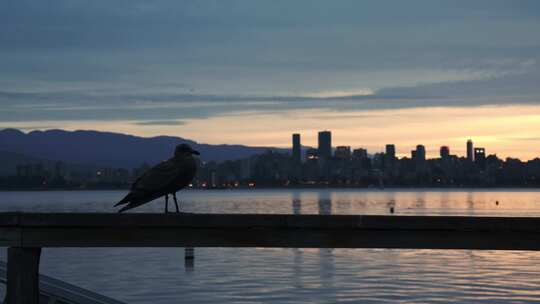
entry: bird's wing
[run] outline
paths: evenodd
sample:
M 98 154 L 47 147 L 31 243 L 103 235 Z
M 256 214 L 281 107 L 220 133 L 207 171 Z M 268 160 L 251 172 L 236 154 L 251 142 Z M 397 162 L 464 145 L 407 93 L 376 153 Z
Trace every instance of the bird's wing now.
M 179 189 L 185 187 L 192 179 L 196 171 L 196 167 L 194 161 L 180 161 L 171 159 L 155 166 L 147 171 L 132 184 L 131 191 L 119 202 L 114 206 L 127 205 L 119 212 L 133 208 L 162 196 L 175 189 Z
M 147 171 L 140 177 L 136 180 L 132 187 L 132 192 L 133 190 L 137 191 L 152 192 L 158 191 L 170 185 L 181 172 L 181 168 L 176 165 L 172 160 L 168 160 L 161 163 L 152 168 Z

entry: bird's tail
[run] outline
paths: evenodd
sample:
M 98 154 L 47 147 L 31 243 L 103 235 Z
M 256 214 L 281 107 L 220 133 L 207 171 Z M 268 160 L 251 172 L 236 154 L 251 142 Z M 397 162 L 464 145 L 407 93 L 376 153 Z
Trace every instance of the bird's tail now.
M 118 213 L 122 213 L 122 212 L 133 208 L 136 207 L 130 204 L 127 205 L 123 206 L 119 211 L 118 209 Z
M 131 193 L 127 195 L 123 198 L 123 199 L 114 205 L 114 207 L 120 206 L 121 205 L 128 204 L 130 202 L 131 198 Z

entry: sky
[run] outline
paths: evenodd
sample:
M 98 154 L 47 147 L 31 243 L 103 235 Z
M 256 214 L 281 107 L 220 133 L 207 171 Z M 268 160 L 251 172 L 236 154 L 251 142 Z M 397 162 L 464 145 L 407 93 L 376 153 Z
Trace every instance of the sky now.
M 153 1 L 55 0 L 47 1 L 2 0 L 0 6 L 0 128 L 18 128 L 26 131 L 58 128 L 70 130 L 87 129 L 119 132 L 144 136 L 173 135 L 213 144 L 221 143 L 289 147 L 292 133 L 301 133 L 303 145 L 316 146 L 318 130 L 332 130 L 333 144 L 367 148 L 371 153 L 382 151 L 387 143 L 396 144 L 398 156 L 406 156 L 418 144 L 425 144 L 429 156 L 437 156 L 440 145 L 449 145 L 452 153 L 463 155 L 467 138 L 502 158 L 508 156 L 530 159 L 540 155 L 540 4 L 536 0 L 409 1 L 291 1 L 233 0 Z

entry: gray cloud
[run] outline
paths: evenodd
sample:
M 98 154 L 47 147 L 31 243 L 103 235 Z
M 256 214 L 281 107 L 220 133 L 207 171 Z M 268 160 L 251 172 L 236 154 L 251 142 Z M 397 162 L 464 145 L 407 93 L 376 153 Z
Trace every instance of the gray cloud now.
M 540 26 L 540 1 L 480 0 L 456 4 L 448 1 L 420 0 L 403 2 L 377 1 L 341 1 L 335 4 L 324 1 L 163 1 L 121 0 L 111 4 L 103 0 L 85 1 L 58 0 L 53 3 L 23 0 L 7 0 L 0 3 L 0 67 L 0 121 L 66 120 L 105 120 L 124 119 L 163 123 L 186 119 L 198 119 L 247 111 L 266 112 L 311 109 L 338 111 L 446 106 L 475 106 L 493 104 L 538 104 L 540 93 L 540 40 L 537 33 Z M 307 98 L 307 93 L 326 91 L 348 91 L 360 88 L 371 88 L 377 94 L 369 96 L 345 96 L 338 98 Z
M 186 123 L 182 121 L 172 120 L 158 120 L 156 121 L 143 121 L 134 123 L 134 124 L 144 126 L 174 126 L 183 125 Z
M 533 72 L 479 80 L 422 84 L 417 86 L 388 88 L 382 89 L 372 95 L 351 95 L 331 98 L 298 96 L 255 96 L 243 95 L 138 93 L 116 94 L 100 94 L 82 91 L 20 93 L 16 92 L 0 92 L 0 101 L 3 105 L 0 115 L 2 121 L 64 120 L 140 120 L 139 125 L 177 125 L 182 123 L 181 119 L 198 119 L 245 112 L 275 113 L 293 110 L 318 109 L 333 111 L 345 111 L 416 108 L 423 107 L 471 107 L 487 105 L 495 105 L 540 104 L 540 90 L 536 85 L 537 73 L 535 68 Z

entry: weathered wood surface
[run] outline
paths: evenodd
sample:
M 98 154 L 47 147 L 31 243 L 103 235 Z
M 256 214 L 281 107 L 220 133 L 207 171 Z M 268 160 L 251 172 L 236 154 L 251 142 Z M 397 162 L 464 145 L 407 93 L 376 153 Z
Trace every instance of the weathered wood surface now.
M 462 249 L 536 250 L 540 250 L 540 218 L 462 217 L 450 216 L 386 216 L 364 215 L 281 215 L 257 214 L 135 214 L 67 213 L 0 213 L 0 246 L 35 247 L 271 247 L 360 248 Z

